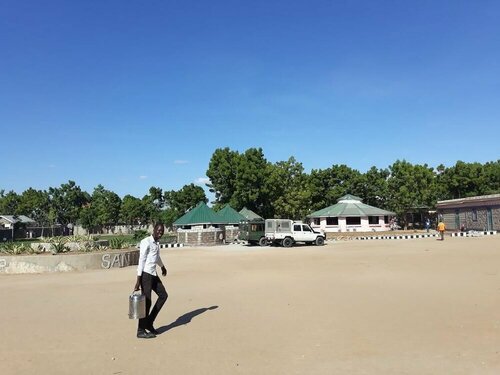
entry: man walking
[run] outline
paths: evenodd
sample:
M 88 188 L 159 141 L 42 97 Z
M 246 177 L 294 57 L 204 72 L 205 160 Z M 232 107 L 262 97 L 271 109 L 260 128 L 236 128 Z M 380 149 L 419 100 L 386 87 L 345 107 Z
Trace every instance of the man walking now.
M 439 231 L 441 238 L 442 241 L 444 241 L 444 233 L 446 229 L 445 225 L 443 221 L 441 221 L 438 223 L 437 230 Z
M 160 257 L 160 252 L 159 239 L 163 236 L 164 230 L 163 224 L 157 223 L 154 227 L 153 234 L 143 239 L 140 243 L 140 253 L 137 271 L 137 280 L 133 291 L 141 289 L 146 299 L 146 317 L 139 319 L 137 335 L 138 338 L 154 338 L 159 332 L 154 328 L 153 324 L 158 314 L 168 297 L 168 295 L 160 279 L 157 275 L 156 270 L 157 265 L 161 266 L 162 275 L 166 277 L 167 271 Z M 151 302 L 151 296 L 153 290 L 159 297 L 150 312 Z

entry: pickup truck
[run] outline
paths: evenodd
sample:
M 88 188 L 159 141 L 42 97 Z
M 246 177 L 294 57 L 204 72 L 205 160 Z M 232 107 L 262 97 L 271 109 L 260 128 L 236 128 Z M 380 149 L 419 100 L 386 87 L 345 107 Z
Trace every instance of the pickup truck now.
M 286 219 L 267 219 L 265 222 L 265 236 L 268 242 L 268 243 L 285 247 L 290 247 L 298 242 L 302 242 L 306 244 L 314 244 L 319 246 L 324 245 L 326 237 L 323 232 L 316 232 L 307 224 L 297 221 Z

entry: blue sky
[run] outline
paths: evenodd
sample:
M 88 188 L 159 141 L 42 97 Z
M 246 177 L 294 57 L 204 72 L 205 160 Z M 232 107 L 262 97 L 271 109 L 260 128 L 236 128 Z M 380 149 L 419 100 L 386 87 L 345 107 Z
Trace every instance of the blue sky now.
M 398 159 L 431 166 L 454 165 L 457 160 L 485 162 L 500 159 L 500 1 L 216 1 L 0 1 L 0 157 L 2 161 L 0 188 L 20 192 L 29 187 L 43 189 L 73 180 L 90 193 L 99 183 L 120 195 L 144 196 L 151 185 L 170 190 L 204 179 L 214 149 L 224 146 L 242 152 L 251 147 L 262 147 L 267 160 L 275 162 L 294 156 L 309 171 L 313 168 L 325 168 L 342 163 L 364 172 L 373 165 L 384 169 Z

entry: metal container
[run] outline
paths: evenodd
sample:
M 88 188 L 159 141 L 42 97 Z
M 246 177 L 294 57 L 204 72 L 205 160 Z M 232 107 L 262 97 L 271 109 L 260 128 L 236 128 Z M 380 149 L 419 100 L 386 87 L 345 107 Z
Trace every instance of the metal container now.
M 140 319 L 146 317 L 146 299 L 144 295 L 140 292 L 133 292 L 129 297 L 129 319 Z

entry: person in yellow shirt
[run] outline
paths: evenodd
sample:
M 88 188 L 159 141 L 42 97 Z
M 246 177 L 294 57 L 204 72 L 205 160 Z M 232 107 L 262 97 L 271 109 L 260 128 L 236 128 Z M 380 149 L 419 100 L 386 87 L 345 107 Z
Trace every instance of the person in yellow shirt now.
M 443 221 L 440 221 L 437 226 L 437 230 L 439 231 L 441 238 L 442 241 L 444 241 L 444 233 L 446 229 L 446 227 Z

